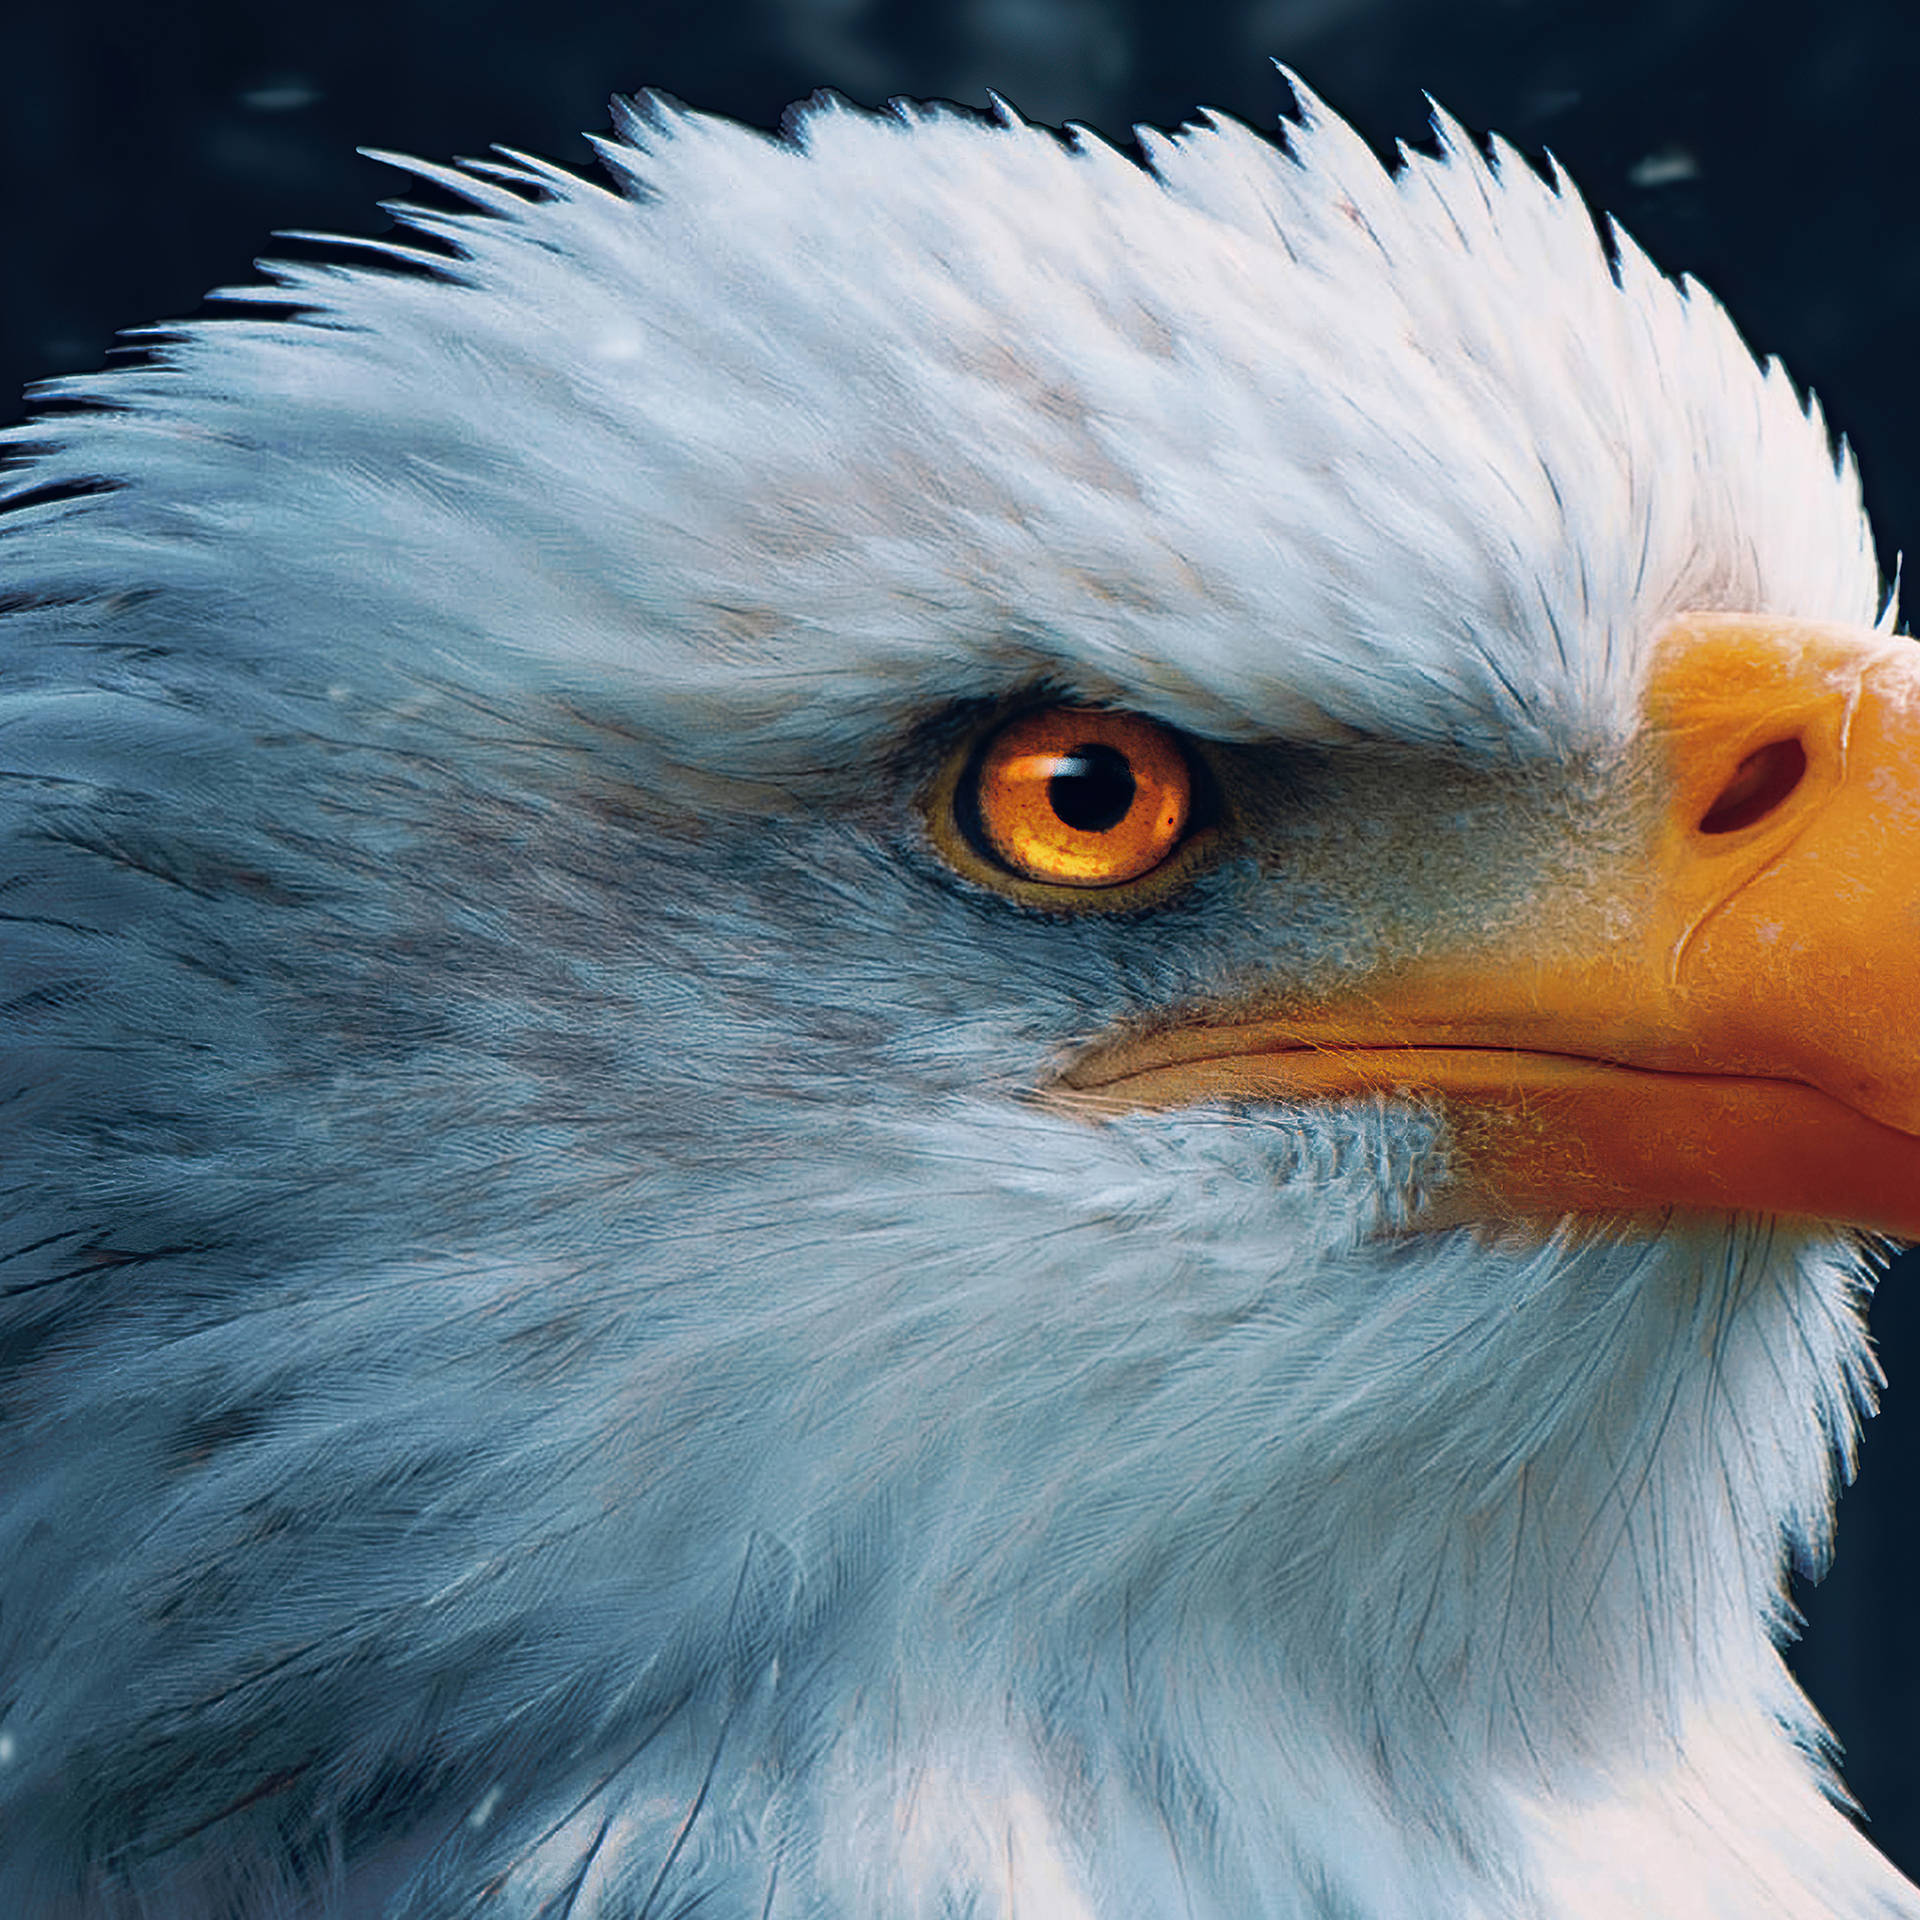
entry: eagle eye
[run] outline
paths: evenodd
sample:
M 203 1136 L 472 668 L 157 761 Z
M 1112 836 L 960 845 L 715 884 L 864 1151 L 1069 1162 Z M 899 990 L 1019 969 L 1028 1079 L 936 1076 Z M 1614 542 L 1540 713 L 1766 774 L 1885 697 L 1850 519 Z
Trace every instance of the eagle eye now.
M 1193 815 L 1193 771 L 1178 739 L 1169 729 L 1141 715 L 1063 704 L 1020 714 L 989 736 L 964 773 L 955 797 L 958 820 L 978 851 L 1021 880 L 1084 890 L 1116 887 L 1154 872 L 1182 845 Z

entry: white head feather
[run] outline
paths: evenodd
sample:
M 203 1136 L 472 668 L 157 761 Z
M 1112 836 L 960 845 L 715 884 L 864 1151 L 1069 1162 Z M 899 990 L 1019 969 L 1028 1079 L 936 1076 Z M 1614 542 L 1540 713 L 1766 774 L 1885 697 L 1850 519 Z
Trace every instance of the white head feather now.
M 1810 1716 L 1775 1655 L 1786 1551 L 1822 1552 L 1832 1477 L 1869 1379 L 1849 1248 L 1747 1222 L 1515 1247 L 1382 1231 L 1447 1150 L 1433 1116 L 1391 1107 L 1142 1117 L 1096 1131 L 1022 1100 L 1065 1043 L 1282 954 L 1305 968 L 1366 942 L 1363 901 L 1283 896 L 1253 925 L 1224 891 L 1126 926 L 1011 913 L 935 870 L 911 805 L 941 714 L 1044 682 L 1221 739 L 1338 751 L 1355 738 L 1529 779 L 1626 750 L 1651 633 L 1675 610 L 1721 607 L 1871 624 L 1880 591 L 1854 472 L 1777 367 L 1758 369 L 1715 303 L 1599 236 L 1567 185 L 1454 129 L 1391 173 L 1307 95 L 1283 150 L 1218 118 L 1126 161 L 1093 139 L 938 112 L 811 109 L 780 142 L 659 104 L 622 115 L 609 192 L 534 161 L 422 173 L 472 209 L 402 216 L 444 251 L 271 271 L 294 316 L 192 326 L 142 369 L 51 388 L 97 410 L 40 424 L 1 528 L 16 884 L 18 1211 L 10 1231 L 13 1457 L 0 1510 L 9 1830 L 0 1891 L 208 1915 L 328 1882 L 352 1911 L 1097 1916 L 1920 1913 L 1821 1795 Z

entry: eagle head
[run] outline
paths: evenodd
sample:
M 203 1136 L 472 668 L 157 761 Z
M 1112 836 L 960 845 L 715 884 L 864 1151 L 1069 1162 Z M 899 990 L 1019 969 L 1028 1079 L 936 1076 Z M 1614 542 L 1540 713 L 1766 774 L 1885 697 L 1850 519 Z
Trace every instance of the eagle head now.
M 1452 125 L 1390 171 L 1305 91 L 1280 144 L 1214 116 L 1129 158 L 1012 116 L 816 102 L 776 140 L 653 99 L 619 109 L 602 187 L 525 156 L 413 171 L 441 192 L 387 240 L 272 269 L 241 314 L 172 330 L 142 366 L 48 386 L 0 497 L 0 933 L 7 1183 L 0 1283 L 0 1889 L 11 1912 L 62 1915 L 1133 1917 L 1920 1914 L 1828 1797 L 1817 1723 L 1778 1659 L 1787 1557 L 1817 1558 L 1868 1385 L 1861 1232 L 1920 1233 L 1920 1037 L 1909 927 L 1920 840 L 1920 664 L 1884 602 L 1853 466 L 1777 365 L 1758 366 L 1715 303 L 1594 224 L 1564 179 Z

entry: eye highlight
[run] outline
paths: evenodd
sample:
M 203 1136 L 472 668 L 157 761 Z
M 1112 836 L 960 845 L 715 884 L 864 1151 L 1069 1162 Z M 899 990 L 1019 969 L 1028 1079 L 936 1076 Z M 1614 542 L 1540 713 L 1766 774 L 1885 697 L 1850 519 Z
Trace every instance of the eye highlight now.
M 1091 889 L 1117 886 L 1150 874 L 1180 846 L 1193 810 L 1193 778 L 1185 755 L 1171 731 L 1142 716 L 1087 707 L 1061 706 L 1020 715 L 992 736 L 962 781 L 961 812 L 976 827 L 981 849 L 1018 877 L 1047 885 Z

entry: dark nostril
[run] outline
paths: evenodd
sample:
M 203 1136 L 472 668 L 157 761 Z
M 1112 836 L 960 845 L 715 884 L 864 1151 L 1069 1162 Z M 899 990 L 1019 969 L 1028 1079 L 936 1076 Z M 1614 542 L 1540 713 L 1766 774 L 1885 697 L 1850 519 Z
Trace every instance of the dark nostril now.
M 1721 834 L 1736 831 L 1762 820 L 1790 796 L 1805 774 L 1808 759 L 1799 739 L 1784 739 L 1762 746 L 1746 757 L 1698 825 L 1700 833 Z

